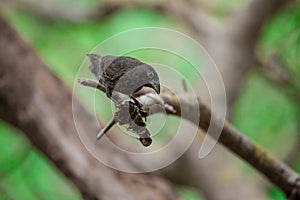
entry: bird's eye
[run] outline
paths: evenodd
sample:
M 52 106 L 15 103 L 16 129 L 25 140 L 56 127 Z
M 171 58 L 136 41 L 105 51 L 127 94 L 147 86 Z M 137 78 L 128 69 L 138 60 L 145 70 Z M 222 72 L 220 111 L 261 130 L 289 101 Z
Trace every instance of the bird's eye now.
M 154 73 L 152 72 L 148 72 L 148 74 L 147 74 L 149 78 L 153 78 L 154 77 Z

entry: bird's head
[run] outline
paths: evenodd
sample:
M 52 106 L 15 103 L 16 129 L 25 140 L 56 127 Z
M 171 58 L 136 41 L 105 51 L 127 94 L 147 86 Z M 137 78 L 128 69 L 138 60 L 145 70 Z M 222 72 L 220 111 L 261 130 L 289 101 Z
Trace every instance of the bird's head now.
M 122 93 L 128 94 L 132 94 L 137 92 L 143 87 L 148 87 L 153 89 L 156 93 L 160 94 L 160 83 L 159 78 L 157 73 L 153 67 L 149 65 L 144 63 L 140 63 L 140 64 L 133 67 L 129 69 L 127 69 L 126 73 L 123 74 L 119 80 L 118 80 L 114 89 Z
M 144 76 L 146 80 L 143 81 L 147 84 L 144 84 L 143 86 L 152 88 L 157 94 L 160 94 L 160 83 L 158 75 L 154 68 L 152 66 L 148 65 L 144 64 L 146 65 L 142 65 L 143 70 L 146 70 L 143 73 L 143 78 Z

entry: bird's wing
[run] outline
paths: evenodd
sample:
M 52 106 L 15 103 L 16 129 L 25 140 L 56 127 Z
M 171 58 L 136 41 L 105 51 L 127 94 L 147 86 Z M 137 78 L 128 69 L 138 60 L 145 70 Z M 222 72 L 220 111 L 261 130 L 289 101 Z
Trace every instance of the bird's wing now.
M 129 73 L 131 73 L 130 70 L 132 70 L 137 66 L 144 64 L 140 61 L 136 59 L 129 57 L 124 56 L 120 56 L 113 60 L 109 66 L 104 71 L 104 78 L 109 81 L 113 81 L 117 80 L 121 77 Z

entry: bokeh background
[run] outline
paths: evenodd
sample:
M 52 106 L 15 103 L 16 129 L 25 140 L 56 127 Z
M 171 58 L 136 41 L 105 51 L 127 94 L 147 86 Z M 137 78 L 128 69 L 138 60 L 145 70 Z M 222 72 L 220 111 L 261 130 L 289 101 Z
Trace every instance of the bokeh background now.
M 83 22 L 72 22 L 42 18 L 29 12 L 2 6 L 5 16 L 13 26 L 34 48 L 55 74 L 59 76 L 71 89 L 75 79 L 76 73 L 87 53 L 103 40 L 122 31 L 135 28 L 154 26 L 176 29 L 193 37 L 192 33 L 184 22 L 179 23 L 176 19 L 148 9 L 134 8 L 121 10 L 102 20 Z M 299 102 L 294 99 L 287 93 L 287 89 L 269 80 L 259 68 L 253 68 L 247 75 L 241 88 L 237 100 L 234 104 L 231 121 L 239 130 L 247 135 L 252 140 L 260 144 L 283 160 L 287 159 L 300 142 Z M 0 123 L 0 199 L 26 199 L 30 200 L 39 199 L 51 200 L 58 199 L 81 199 L 80 194 L 72 184 L 68 182 L 60 172 L 40 153 L 31 147 L 30 143 L 20 132 L 1 120 Z M 265 25 L 259 39 L 259 49 L 263 52 L 276 52 L 291 75 L 290 79 L 296 88 L 290 88 L 299 93 L 300 78 L 300 1 L 280 12 Z M 246 5 L 248 1 L 232 0 L 213 0 L 205 3 L 221 20 L 227 13 Z M 201 193 L 194 188 L 186 186 L 178 185 L 177 190 L 184 200 L 203 199 Z M 254 170 L 233 155 L 232 160 L 244 171 L 263 181 L 264 178 L 257 174 Z M 285 196 L 277 189 L 269 185 L 265 191 L 269 199 L 282 200 Z M 293 162 L 293 167 L 296 171 L 300 172 L 300 149 L 299 147 Z M 99 2 L 95 0 L 91 0 L 83 2 L 77 2 L 83 6 L 92 7 Z M 143 53 L 139 53 L 139 57 L 143 58 Z M 187 75 L 190 71 L 183 70 Z M 183 67 L 186 63 L 181 63 Z M 259 56 L 261 52 L 257 52 Z

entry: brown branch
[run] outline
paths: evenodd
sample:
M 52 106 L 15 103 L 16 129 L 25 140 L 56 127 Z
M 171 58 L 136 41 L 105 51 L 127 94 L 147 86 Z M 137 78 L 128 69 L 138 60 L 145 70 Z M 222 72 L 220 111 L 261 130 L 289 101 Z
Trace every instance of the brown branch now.
M 300 198 L 300 178 L 297 173 L 272 155 L 267 151 L 247 138 L 247 137 L 234 128 L 231 124 L 226 121 L 223 128 L 223 121 L 215 118 L 208 107 L 201 102 L 200 98 L 195 100 L 185 95 L 177 95 L 167 90 L 165 90 L 159 95 L 154 94 L 150 96 L 148 94 L 142 95 L 138 98 L 140 102 L 146 109 L 159 102 L 163 105 L 166 104 L 170 105 L 177 111 L 171 113 L 167 111 L 168 114 L 180 116 L 190 121 L 206 132 L 211 124 L 215 127 L 222 129 L 222 133 L 219 139 L 214 135 L 210 135 L 221 143 L 268 178 L 271 182 L 282 190 L 289 198 L 295 199 Z M 200 122 L 196 117 L 198 110 L 201 114 Z M 295 193 L 295 196 L 289 196 Z
M 222 131 L 222 133 L 218 141 L 247 162 L 268 178 L 272 183 L 281 189 L 288 196 L 295 191 L 299 192 L 299 177 L 297 173 L 296 173 L 281 161 L 277 159 L 268 152 L 261 147 L 257 145 L 251 141 L 227 122 L 226 122 Z M 196 109 L 197 105 L 190 105 L 191 100 L 187 99 L 184 97 L 179 97 L 179 102 L 182 104 L 178 105 L 178 99 L 174 97 L 167 95 L 162 98 L 166 101 L 165 102 L 171 105 L 178 111 L 183 108 L 189 108 L 189 110 L 193 110 L 192 108 Z M 200 100 L 199 101 L 200 103 L 199 110 L 201 114 L 201 118 L 199 124 L 192 119 L 190 119 L 190 115 L 184 117 L 189 120 L 192 120 L 193 123 L 199 125 L 200 129 L 207 130 L 210 121 L 211 115 L 209 108 L 202 104 Z M 217 127 L 222 126 L 221 122 L 213 118 L 211 122 Z M 300 197 L 297 196 L 292 198 L 296 199 Z
M 114 170 L 103 165 L 93 158 L 84 147 L 76 134 L 76 128 L 85 132 L 87 137 L 95 138 L 94 133 L 99 132 L 97 122 L 75 99 L 73 102 L 73 111 L 80 114 L 80 119 L 75 127 L 72 109 L 72 95 L 66 86 L 55 76 L 51 73 L 47 67 L 35 53 L 31 47 L 21 39 L 17 33 L 0 17 L 0 116 L 1 118 L 22 130 L 35 147 L 46 155 L 65 176 L 77 186 L 81 193 L 84 199 L 178 199 L 173 187 L 166 180 L 159 176 L 152 174 L 134 174 L 124 173 Z M 111 162 L 122 163 L 132 169 L 139 169 L 138 165 L 125 156 L 122 156 L 108 145 L 104 143 L 103 145 L 97 145 L 99 152 L 104 153 Z
M 225 122 L 223 130 L 218 142 L 222 143 L 226 147 L 251 165 L 270 180 L 271 182 L 282 190 L 288 196 L 296 191 L 296 194 L 299 195 L 299 175 L 290 168 L 261 147 L 257 145 L 237 130 L 231 125 L 227 122 Z M 222 126 L 222 123 L 216 119 L 212 118 L 209 108 L 202 104 L 200 100 L 199 101 L 199 110 L 201 114 L 201 118 L 199 124 L 189 117 L 192 115 L 182 116 L 198 125 L 202 129 L 206 131 L 209 125 L 209 122 L 213 124 L 217 127 Z M 198 105 L 190 105 L 191 100 L 189 100 L 183 97 L 179 97 L 179 101 L 174 97 L 170 97 L 166 96 L 163 97 L 164 101 L 174 107 L 178 111 L 183 108 L 189 108 L 189 110 L 194 110 Z M 295 199 L 299 198 L 299 196 L 295 196 L 290 199 Z M 178 102 L 181 102 L 179 107 Z M 212 121 L 208 120 L 211 119 Z

